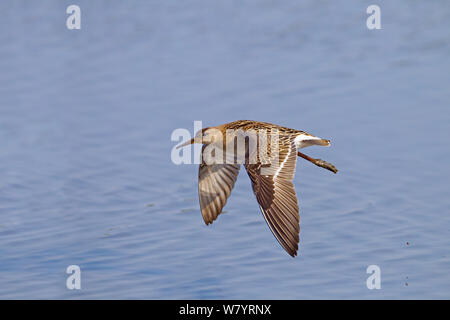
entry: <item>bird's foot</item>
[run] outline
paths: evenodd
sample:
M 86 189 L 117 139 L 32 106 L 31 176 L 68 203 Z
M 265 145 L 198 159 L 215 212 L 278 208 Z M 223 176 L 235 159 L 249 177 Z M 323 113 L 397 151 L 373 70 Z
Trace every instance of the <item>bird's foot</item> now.
M 315 159 L 314 164 L 316 164 L 316 165 L 326 169 L 330 171 L 331 171 L 336 174 L 338 171 L 336 167 L 332 164 L 328 162 L 321 159 Z

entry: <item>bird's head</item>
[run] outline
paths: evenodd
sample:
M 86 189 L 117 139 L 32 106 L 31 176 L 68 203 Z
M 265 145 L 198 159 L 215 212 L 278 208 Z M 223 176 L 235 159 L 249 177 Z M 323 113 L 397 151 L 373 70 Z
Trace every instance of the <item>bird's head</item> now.
M 196 143 L 205 144 L 209 144 L 222 141 L 223 137 L 222 132 L 218 129 L 214 127 L 207 127 L 209 128 L 204 128 L 200 130 L 196 133 L 195 137 L 189 140 L 178 146 L 177 145 L 177 149 L 181 148 L 188 145 Z

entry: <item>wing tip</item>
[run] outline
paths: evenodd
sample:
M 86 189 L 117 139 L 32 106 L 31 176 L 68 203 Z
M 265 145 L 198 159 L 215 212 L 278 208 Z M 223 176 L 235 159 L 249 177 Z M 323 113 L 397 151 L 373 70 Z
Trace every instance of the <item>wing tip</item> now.
M 288 254 L 293 258 L 295 258 L 297 256 L 298 250 L 294 250 L 296 251 L 287 251 Z
M 206 219 L 204 217 L 203 221 L 204 220 L 205 225 L 209 226 L 210 225 L 214 222 L 214 220 Z

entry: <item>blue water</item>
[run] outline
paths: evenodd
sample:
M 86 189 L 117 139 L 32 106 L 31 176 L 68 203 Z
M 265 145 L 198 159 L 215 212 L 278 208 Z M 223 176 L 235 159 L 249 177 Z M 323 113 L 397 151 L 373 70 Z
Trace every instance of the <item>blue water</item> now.
M 76 1 L 82 12 L 81 30 L 66 29 L 66 7 L 74 1 L 28 1 L 4 0 L 0 6 L 0 298 L 34 298 L 241 299 L 450 298 L 450 201 L 449 192 L 450 170 L 450 86 L 450 3 L 446 1 L 376 1 L 381 8 L 382 30 L 367 30 L 366 9 L 372 1 L 199 1 Z M 242 171 L 224 212 L 212 226 L 205 226 L 200 215 L 196 187 L 197 165 L 174 165 L 170 159 L 172 131 L 178 128 L 193 130 L 193 120 L 201 120 L 206 127 L 240 119 L 265 121 L 303 130 L 333 141 L 332 148 L 310 147 L 304 153 L 333 162 L 340 171 L 336 176 L 299 158 L 294 182 L 300 200 L 301 228 L 299 254 L 294 260 L 286 254 L 273 237 L 257 207 L 246 172 Z M 70 265 L 81 266 L 81 290 L 66 289 L 66 268 Z M 378 265 L 381 270 L 381 290 L 369 290 L 366 285 L 368 265 Z

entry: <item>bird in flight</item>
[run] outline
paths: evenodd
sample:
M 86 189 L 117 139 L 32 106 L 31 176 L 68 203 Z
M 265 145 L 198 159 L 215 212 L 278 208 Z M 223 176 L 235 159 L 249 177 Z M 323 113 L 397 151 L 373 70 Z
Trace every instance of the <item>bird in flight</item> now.
M 225 205 L 237 178 L 241 166 L 243 164 L 251 181 L 252 188 L 261 211 L 272 233 L 287 253 L 293 257 L 297 256 L 300 229 L 299 222 L 299 210 L 297 198 L 293 182 L 296 166 L 296 160 L 298 156 L 330 171 L 337 174 L 337 169 L 330 163 L 319 159 L 311 158 L 297 150 L 311 145 L 330 146 L 330 140 L 320 138 L 303 131 L 288 128 L 268 123 L 248 120 L 239 120 L 214 127 L 203 128 L 196 133 L 195 137 L 178 146 L 179 148 L 196 143 L 202 144 L 201 162 L 199 168 L 198 190 L 200 207 L 204 222 L 208 225 L 215 221 Z

